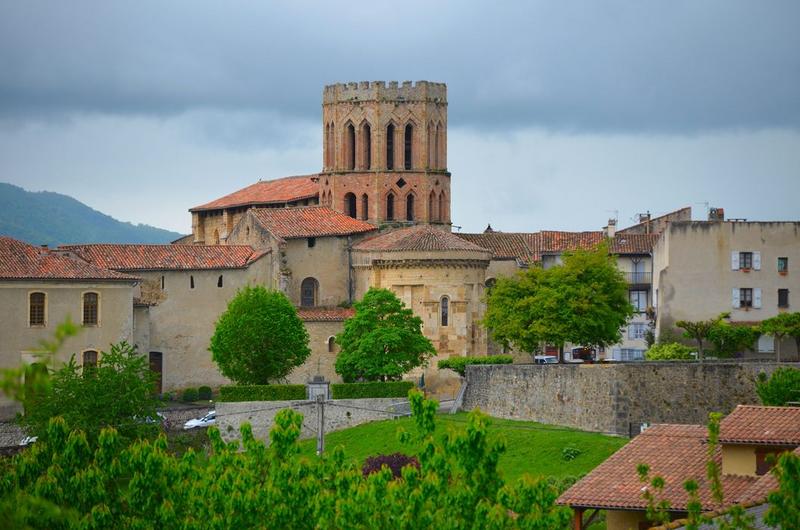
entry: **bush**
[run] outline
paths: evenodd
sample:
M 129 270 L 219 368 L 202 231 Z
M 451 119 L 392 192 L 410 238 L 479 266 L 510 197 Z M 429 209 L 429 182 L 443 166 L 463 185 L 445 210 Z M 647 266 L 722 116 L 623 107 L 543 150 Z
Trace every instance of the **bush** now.
M 210 386 L 201 386 L 198 390 L 198 395 L 200 400 L 211 400 L 213 397 L 213 392 Z
M 395 478 L 400 478 L 402 473 L 402 468 L 410 465 L 420 469 L 420 464 L 416 457 L 403 454 L 398 452 L 393 454 L 371 456 L 366 459 L 362 467 L 362 475 L 366 477 L 381 470 L 384 465 L 388 467 Z
M 231 385 L 221 387 L 218 401 L 225 402 L 252 401 L 275 401 L 304 400 L 307 398 L 306 385 Z
M 693 348 L 684 345 L 676 342 L 671 343 L 660 343 L 653 346 L 645 352 L 645 356 L 646 360 L 690 360 L 694 359 L 693 352 Z
M 581 455 L 583 451 L 575 446 L 567 446 L 562 449 L 562 459 L 565 461 L 571 461 Z
M 198 401 L 199 395 L 198 389 L 194 388 L 186 388 L 183 392 L 181 397 L 182 401 L 188 403 Z
M 763 372 L 759 374 L 758 380 L 756 384 L 756 391 L 763 405 L 772 406 L 784 406 L 787 402 L 800 401 L 800 369 L 786 367 L 784 368 L 778 368 L 768 379 Z
M 453 357 L 447 359 L 438 361 L 438 369 L 450 369 L 456 372 L 464 378 L 466 366 L 479 364 L 483 365 L 502 364 L 513 364 L 513 357 L 509 355 L 489 355 L 487 356 Z
M 331 395 L 333 399 L 383 398 L 407 397 L 409 391 L 414 387 L 414 383 L 409 381 L 392 381 L 390 382 L 345 383 L 331 385 Z

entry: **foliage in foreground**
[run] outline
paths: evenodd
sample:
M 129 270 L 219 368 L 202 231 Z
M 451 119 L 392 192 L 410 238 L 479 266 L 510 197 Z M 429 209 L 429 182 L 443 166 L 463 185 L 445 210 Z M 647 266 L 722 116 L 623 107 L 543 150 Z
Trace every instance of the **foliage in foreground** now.
M 761 322 L 759 326 L 761 333 L 772 335 L 776 340 L 776 357 L 779 362 L 781 359 L 781 343 L 785 337 L 792 337 L 795 341 L 799 352 L 800 350 L 800 312 L 794 312 L 790 313 L 780 313 L 777 315 Z
M 413 314 L 393 292 L 387 289 L 370 288 L 365 294 L 361 301 L 354 303 L 355 315 L 344 322 L 344 329 L 335 339 L 342 349 L 337 356 L 335 369 L 345 382 L 398 380 L 412 369 L 423 365 L 435 352 L 433 345 L 422 333 L 422 320 Z
M 292 384 L 294 385 L 230 385 L 221 387 L 218 400 L 222 402 L 253 401 L 273 401 L 296 400 L 303 400 L 307 398 L 307 390 L 306 385 Z
M 247 286 L 239 290 L 217 322 L 209 347 L 213 358 L 224 375 L 239 384 L 265 384 L 285 378 L 295 367 L 303 364 L 310 354 L 308 333 L 295 308 L 284 294 L 277 291 L 270 291 L 261 286 Z
M 645 353 L 646 360 L 691 360 L 695 358 L 692 355 L 693 349 L 677 342 L 670 343 L 658 343 L 649 348 Z
M 436 436 L 434 417 L 438 404 L 413 391 L 410 399 L 417 429 L 415 435 L 404 433 L 403 439 L 416 438 L 422 448 L 416 456 L 421 467 L 406 466 L 397 480 L 388 468 L 365 477 L 359 467 L 345 461 L 342 451 L 311 458 L 299 457 L 297 441 L 303 417 L 289 409 L 276 415 L 269 448 L 253 438 L 249 424 L 242 427 L 244 453 L 237 442 L 224 444 L 216 427 L 208 429 L 213 452 L 201 467 L 193 450 L 179 459 L 166 452 L 166 440 L 162 435 L 155 442 L 139 441 L 126 448 L 115 429 L 105 429 L 94 447 L 79 430 L 70 432 L 60 417 L 50 422 L 48 439 L 15 458 L 11 467 L 0 479 L 0 526 L 42 528 L 373 528 L 378 527 L 408 529 L 416 528 L 563 529 L 569 524 L 570 510 L 553 506 L 558 493 L 547 482 L 523 479 L 512 485 L 504 485 L 496 470 L 504 444 L 487 440 L 487 417 L 479 412 L 472 413 L 464 433 Z
M 484 356 L 466 356 L 452 357 L 438 361 L 438 369 L 450 369 L 456 372 L 463 377 L 465 376 L 466 366 L 480 364 L 486 365 L 495 364 L 513 364 L 513 357 L 510 355 L 488 355 Z
M 386 398 L 403 398 L 407 396 L 409 391 L 414 387 L 414 383 L 410 381 L 376 381 L 364 383 L 343 383 L 339 384 L 335 383 L 330 385 L 332 399 Z
M 788 367 L 784 367 L 776 369 L 769 378 L 763 372 L 759 374 L 756 384 L 756 391 L 763 405 L 774 406 L 783 406 L 790 402 L 796 402 L 800 401 L 800 369 Z

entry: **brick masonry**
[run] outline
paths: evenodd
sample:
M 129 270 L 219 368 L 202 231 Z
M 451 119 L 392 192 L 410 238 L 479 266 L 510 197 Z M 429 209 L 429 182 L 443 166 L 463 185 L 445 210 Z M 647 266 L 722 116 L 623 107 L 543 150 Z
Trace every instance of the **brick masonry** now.
M 770 362 L 715 362 L 697 363 L 675 362 L 643 362 L 639 363 L 580 365 L 528 365 L 468 366 L 466 374 L 467 388 L 464 397 L 463 410 L 478 408 L 495 417 L 529 420 L 611 434 L 630 435 L 632 425 L 637 429 L 641 423 L 706 424 L 709 412 L 729 413 L 738 404 L 759 404 L 754 383 L 759 372 L 772 373 L 782 363 Z

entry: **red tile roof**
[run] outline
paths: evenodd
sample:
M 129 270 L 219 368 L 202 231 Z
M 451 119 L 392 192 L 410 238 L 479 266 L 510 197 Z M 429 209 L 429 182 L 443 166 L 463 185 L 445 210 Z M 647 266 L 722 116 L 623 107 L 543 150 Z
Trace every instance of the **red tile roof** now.
M 488 250 L 464 239 L 446 230 L 435 228 L 429 225 L 417 225 L 385 232 L 358 243 L 352 248 L 357 250 L 378 251 L 446 251 L 459 250 L 488 252 Z
M 706 474 L 707 429 L 700 425 L 654 425 L 632 440 L 559 497 L 558 503 L 572 506 L 644 510 L 648 504 L 642 497 L 644 486 L 637 476 L 637 465 L 643 463 L 650 465 L 650 476 L 661 475 L 666 481 L 665 489 L 656 497 L 670 501 L 672 510 L 686 510 L 688 497 L 683 485 L 686 480 L 693 479 L 699 483 L 699 497 L 704 510 L 719 508 L 714 503 Z M 739 501 L 757 481 L 757 477 L 722 475 L 722 481 L 727 503 L 733 504 Z M 714 457 L 719 465 L 721 461 L 721 450 L 719 446 Z
M 610 246 L 610 252 L 617 255 L 634 254 L 649 254 L 659 238 L 660 234 L 616 234 L 612 240 Z
M 137 281 L 135 277 L 98 267 L 80 259 L 72 258 L 55 251 L 33 246 L 9 237 L 0 236 L 0 280 L 21 280 L 25 279 L 48 280 L 68 280 Z
M 191 208 L 190 211 L 211 210 L 251 205 L 257 205 L 276 204 L 296 201 L 309 198 L 317 197 L 319 192 L 319 186 L 316 180 L 316 175 L 307 175 L 303 176 L 295 176 L 266 181 L 261 181 L 205 204 Z
M 800 407 L 779 407 L 738 405 L 735 410 L 723 419 L 720 424 L 720 442 L 724 443 L 737 444 L 777 445 L 783 446 L 800 445 Z
M 545 253 L 557 253 L 574 250 L 583 249 L 585 250 L 594 248 L 604 240 L 604 234 L 600 231 L 576 232 L 548 231 L 540 231 L 540 252 Z
M 255 208 L 251 210 L 257 221 L 274 235 L 282 239 L 334 236 L 339 236 L 363 233 L 376 230 L 375 226 L 326 207 L 314 206 L 315 207 L 271 208 Z
M 484 248 L 492 251 L 493 259 L 522 259 L 526 261 L 531 261 L 532 255 L 532 250 L 526 238 L 529 234 L 494 232 L 480 233 L 482 234 L 460 233 L 455 233 L 458 237 Z
M 302 307 L 297 309 L 298 315 L 304 322 L 336 322 L 343 321 L 351 317 L 355 314 L 355 310 L 351 308 L 331 307 Z
M 185 245 L 173 244 L 153 245 L 131 244 L 88 244 L 84 245 L 66 245 L 59 248 L 73 252 L 84 259 L 100 267 L 122 271 L 145 270 L 183 270 L 228 269 L 244 268 L 265 254 L 265 252 L 255 251 L 251 246 L 237 245 Z

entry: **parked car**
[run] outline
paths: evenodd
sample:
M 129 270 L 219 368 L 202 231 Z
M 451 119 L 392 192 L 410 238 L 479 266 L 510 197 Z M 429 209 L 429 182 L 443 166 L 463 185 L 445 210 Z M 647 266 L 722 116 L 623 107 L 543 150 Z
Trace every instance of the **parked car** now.
M 558 360 L 557 356 L 549 355 L 535 355 L 534 358 L 534 364 L 557 364 Z
M 216 420 L 216 411 L 212 410 L 204 416 L 200 418 L 192 419 L 188 420 L 184 425 L 183 430 L 189 430 L 194 428 L 203 427 L 207 427 L 215 424 Z
M 570 360 L 567 362 L 580 363 L 592 363 L 596 362 L 596 351 L 594 348 L 586 347 L 578 346 L 580 347 L 573 347 L 570 352 Z

